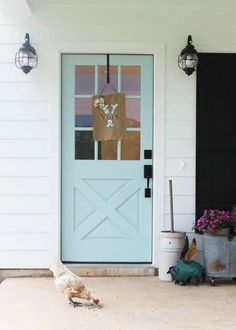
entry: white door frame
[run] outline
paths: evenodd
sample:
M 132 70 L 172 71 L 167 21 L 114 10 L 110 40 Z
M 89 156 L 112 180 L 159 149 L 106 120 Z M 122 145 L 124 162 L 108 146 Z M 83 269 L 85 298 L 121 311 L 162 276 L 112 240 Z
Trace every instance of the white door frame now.
M 54 44 L 50 47 L 49 54 L 51 54 L 50 73 L 49 74 L 50 80 L 49 84 L 51 89 L 50 92 L 51 97 L 50 101 L 51 107 L 50 111 L 51 135 L 51 207 L 52 214 L 51 225 L 51 253 L 60 257 L 61 247 L 61 53 L 70 53 L 107 54 L 148 54 L 154 56 L 154 105 L 153 138 L 153 171 L 154 175 L 153 184 L 153 260 L 152 265 L 158 267 L 158 252 L 160 231 L 164 228 L 164 149 L 165 127 L 165 44 L 153 43 L 131 43 L 109 42 L 104 43 L 92 42 L 78 42 L 78 44 L 74 43 L 66 43 Z

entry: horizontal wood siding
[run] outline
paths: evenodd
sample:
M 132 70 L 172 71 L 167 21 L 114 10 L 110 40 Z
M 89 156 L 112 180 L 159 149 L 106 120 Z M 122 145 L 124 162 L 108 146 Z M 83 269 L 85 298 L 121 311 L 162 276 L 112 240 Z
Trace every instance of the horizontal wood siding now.
M 12 251 L 6 250 L 0 250 L 0 251 L 1 268 L 15 268 L 13 269 L 22 268 L 48 268 L 50 258 L 50 254 L 49 251 L 35 250 L 29 249 L 27 250 L 10 250 Z
M 59 192 L 59 177 L 60 105 L 55 102 L 55 95 L 60 99 L 60 81 L 56 82 L 58 87 L 56 91 L 52 88 L 56 78 L 51 74 L 50 67 L 54 61 L 58 60 L 60 50 L 62 45 L 75 48 L 82 42 L 91 42 L 95 46 L 103 42 L 137 43 L 155 42 L 164 44 L 166 52 L 165 59 L 165 133 L 164 163 L 165 169 L 164 211 L 163 218 L 153 221 L 160 221 L 162 229 L 169 229 L 169 209 L 168 180 L 173 179 L 175 224 L 177 229 L 191 233 L 195 215 L 195 175 L 196 75 L 187 76 L 177 67 L 177 57 L 186 44 L 187 34 L 192 34 L 194 45 L 198 51 L 235 52 L 236 32 L 235 18 L 236 14 L 236 6 L 226 6 L 218 1 L 214 6 L 207 2 L 193 3 L 186 1 L 181 5 L 173 1 L 167 5 L 165 1 L 128 1 L 121 6 L 119 1 L 103 1 L 99 8 L 98 2 L 82 1 L 83 5 L 65 6 L 52 6 L 46 1 L 33 1 L 33 14 L 26 17 L 17 16 L 11 17 L 0 13 L 0 195 L 0 267 L 12 268 L 48 267 L 53 241 L 58 240 L 59 214 L 58 196 Z M 14 66 L 14 56 L 23 41 L 26 32 L 30 33 L 31 41 L 39 56 L 39 66 L 27 75 Z
M 23 233 L 21 234 L 28 233 L 49 233 L 51 224 L 50 223 L 50 216 L 47 214 L 30 214 L 32 213 L 24 214 L 18 214 L 20 213 L 15 214 L 11 214 L 7 214 L 1 215 L 0 229 L 0 233 Z
M 16 68 L 14 64 L 14 56 L 24 38 L 25 32 L 31 32 L 31 27 L 26 28 L 20 25 L 17 32 L 17 26 L 11 23 L 4 25 L 4 18 L 0 15 L 0 30 L 2 34 L 0 41 L 1 50 L 0 55 L 0 268 L 38 268 L 47 267 L 49 262 L 51 239 L 51 160 L 50 152 L 51 134 L 51 109 L 48 84 L 48 76 L 44 74 L 41 69 L 26 75 Z M 47 63 L 44 68 L 47 72 Z
M 170 214 L 168 181 L 171 179 L 173 182 L 173 196 L 175 229 L 179 231 L 184 231 L 188 234 L 190 241 L 193 237 L 197 237 L 198 250 L 202 251 L 202 245 L 201 236 L 194 234 L 192 229 L 195 218 L 195 168 L 196 118 L 196 90 L 195 73 L 188 77 L 184 72 L 179 69 L 177 64 L 177 60 L 179 53 L 184 46 L 182 48 L 174 43 L 168 45 L 166 57 L 167 62 L 166 75 L 166 94 L 165 123 L 166 127 L 165 134 L 165 209 L 164 230 L 170 230 Z M 194 43 L 197 48 L 197 41 L 195 35 L 192 35 Z M 200 251 L 198 260 L 202 262 L 202 254 Z
M 11 159 L 7 158 L 1 158 L 0 175 L 0 177 L 46 177 L 44 176 L 49 177 L 50 175 L 50 163 L 48 158 L 20 158 L 16 157 L 14 158 L 12 157 Z

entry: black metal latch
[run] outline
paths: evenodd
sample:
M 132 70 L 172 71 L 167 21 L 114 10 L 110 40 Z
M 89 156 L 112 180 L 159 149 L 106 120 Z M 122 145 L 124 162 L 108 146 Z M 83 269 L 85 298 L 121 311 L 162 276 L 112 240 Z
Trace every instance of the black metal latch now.
M 148 179 L 147 180 L 147 188 L 145 188 L 145 198 L 150 198 L 151 196 L 151 189 L 149 188 L 149 184 L 150 180 L 153 176 L 152 169 L 152 165 L 144 165 L 144 178 Z

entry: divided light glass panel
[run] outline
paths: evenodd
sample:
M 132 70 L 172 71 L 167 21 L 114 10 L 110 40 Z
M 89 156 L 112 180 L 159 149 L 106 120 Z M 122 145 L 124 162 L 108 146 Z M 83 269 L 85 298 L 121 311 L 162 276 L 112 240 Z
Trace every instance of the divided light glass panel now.
M 141 67 L 139 66 L 122 66 L 121 69 L 121 91 L 127 94 L 128 95 L 132 95 L 141 96 Z
M 91 97 L 87 98 L 75 98 L 75 126 L 78 127 L 92 127 L 92 112 L 91 101 L 92 103 Z
M 107 73 L 105 65 L 99 65 L 97 69 L 97 77 L 95 65 L 77 65 L 75 68 L 75 141 L 75 159 L 88 160 L 115 160 L 119 159 L 124 160 L 140 160 L 141 116 L 141 66 L 126 66 L 110 65 L 110 80 L 111 84 L 106 85 Z M 101 141 L 97 142 L 93 140 L 92 127 L 92 104 L 91 97 L 95 94 L 96 78 L 97 82 L 98 94 L 104 90 L 104 94 L 114 93 L 114 89 L 118 91 L 120 82 L 121 91 L 127 95 L 126 102 L 126 119 L 127 131 L 125 136 L 120 143 L 117 141 Z M 120 148 L 117 147 L 119 143 Z
M 81 159 L 85 160 L 94 159 L 94 142 L 92 134 L 92 131 L 75 131 L 75 159 Z
M 126 116 L 127 120 L 126 122 L 127 128 L 140 128 L 140 119 L 141 107 L 141 103 L 140 98 L 133 98 L 131 99 L 127 98 L 126 101 Z
M 140 132 L 127 132 L 124 138 L 121 142 L 121 160 L 139 160 L 140 158 Z
M 93 95 L 95 92 L 95 66 L 93 65 L 89 66 L 87 65 L 78 65 L 76 66 L 75 67 L 75 95 Z

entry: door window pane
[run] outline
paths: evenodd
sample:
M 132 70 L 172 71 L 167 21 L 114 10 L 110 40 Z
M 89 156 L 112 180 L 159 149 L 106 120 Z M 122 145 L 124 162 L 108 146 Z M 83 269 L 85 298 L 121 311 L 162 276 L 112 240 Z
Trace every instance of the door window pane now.
M 140 132 L 127 132 L 123 140 L 122 138 L 121 147 L 121 159 L 124 160 L 139 160 L 140 158 Z
M 79 98 L 76 98 L 75 101 L 75 126 L 78 127 L 92 127 L 92 111 L 91 98 L 87 98 L 83 99 Z
M 78 66 L 75 66 L 75 94 L 84 95 L 94 95 L 95 91 L 95 66 L 80 65 L 76 65 Z
M 99 66 L 98 69 L 98 93 L 100 94 L 104 88 L 104 92 L 106 94 L 110 93 L 114 93 L 114 92 L 113 88 L 114 88 L 116 92 L 118 89 L 118 67 L 116 66 L 111 65 L 110 68 L 110 82 L 111 84 L 106 85 L 107 81 L 107 70 L 106 66 Z
M 75 134 L 75 159 L 94 159 L 94 142 L 92 134 L 92 131 L 76 131 Z
M 139 66 L 122 66 L 121 69 L 121 91 L 127 94 L 128 95 L 135 95 L 140 96 L 141 94 L 141 67 Z
M 101 160 L 116 160 L 117 158 L 117 141 L 110 140 L 112 141 L 102 141 L 98 142 L 98 159 Z
M 140 126 L 140 99 L 126 99 L 126 113 L 127 123 L 127 127 L 134 127 L 139 128 Z

